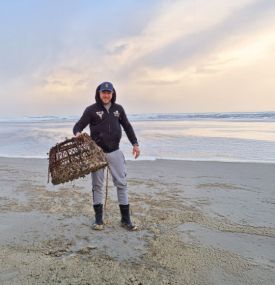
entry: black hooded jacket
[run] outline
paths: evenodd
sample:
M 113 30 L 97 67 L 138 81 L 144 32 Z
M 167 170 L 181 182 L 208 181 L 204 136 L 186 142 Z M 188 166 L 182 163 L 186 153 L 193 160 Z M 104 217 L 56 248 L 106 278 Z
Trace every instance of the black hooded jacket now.
M 133 129 L 130 123 L 127 118 L 126 114 L 122 106 L 115 103 L 116 99 L 116 90 L 113 91 L 113 96 L 111 102 L 112 103 L 109 112 L 106 110 L 99 96 L 99 85 L 96 90 L 95 97 L 96 103 L 87 107 L 79 120 L 72 129 L 75 136 L 77 132 L 81 132 L 89 123 L 90 131 L 90 135 L 93 140 L 102 148 L 104 152 L 108 153 L 119 149 L 119 145 L 122 135 L 121 124 L 125 131 L 129 140 L 133 145 L 138 143 Z

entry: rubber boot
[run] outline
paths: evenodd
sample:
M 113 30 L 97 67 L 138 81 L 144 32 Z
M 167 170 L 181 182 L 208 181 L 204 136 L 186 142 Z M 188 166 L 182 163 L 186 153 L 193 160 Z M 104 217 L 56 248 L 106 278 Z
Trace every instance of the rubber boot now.
M 95 215 L 95 222 L 92 226 L 94 230 L 103 230 L 104 226 L 103 225 L 103 204 L 97 204 L 92 207 L 94 207 Z
M 127 229 L 131 231 L 134 231 L 138 229 L 138 227 L 136 225 L 132 224 L 130 217 L 130 205 L 121 205 L 120 203 L 119 208 L 120 206 L 121 218 L 121 225 Z

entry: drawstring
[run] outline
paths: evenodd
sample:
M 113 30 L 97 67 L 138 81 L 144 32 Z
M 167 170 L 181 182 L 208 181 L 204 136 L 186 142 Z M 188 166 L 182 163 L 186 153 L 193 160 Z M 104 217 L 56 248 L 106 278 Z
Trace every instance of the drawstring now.
M 107 165 L 106 183 L 105 192 L 105 193 L 104 212 L 103 210 L 104 221 L 105 219 L 104 224 L 107 224 L 108 223 L 107 219 L 108 221 L 107 213 L 106 208 L 107 210 L 107 206 L 108 190 L 108 177 L 109 169 Z
M 50 178 L 50 174 L 49 167 L 48 168 L 48 179 L 47 183 L 49 183 Z
M 108 190 L 108 178 L 109 168 L 107 167 L 106 181 L 105 196 L 104 211 L 106 211 L 107 205 Z

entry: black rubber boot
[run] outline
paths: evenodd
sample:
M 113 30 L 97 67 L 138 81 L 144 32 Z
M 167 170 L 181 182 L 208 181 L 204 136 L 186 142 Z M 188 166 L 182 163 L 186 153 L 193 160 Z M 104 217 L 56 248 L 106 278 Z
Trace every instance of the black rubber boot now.
M 134 231 L 138 229 L 138 227 L 136 225 L 132 224 L 130 217 L 130 205 L 121 205 L 120 203 L 119 208 L 120 206 L 121 218 L 121 225 L 129 230 Z
M 93 225 L 93 229 L 98 230 L 102 230 L 103 228 L 103 204 L 97 204 L 92 207 L 94 207 L 95 215 L 95 223 Z

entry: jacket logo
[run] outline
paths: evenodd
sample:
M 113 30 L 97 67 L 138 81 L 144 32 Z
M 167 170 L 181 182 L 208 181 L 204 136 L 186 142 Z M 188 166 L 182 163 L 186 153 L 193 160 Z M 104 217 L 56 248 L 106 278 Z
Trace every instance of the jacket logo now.
M 119 117 L 120 116 L 120 112 L 119 114 L 118 110 L 117 110 L 114 112 L 113 113 L 115 117 Z
M 95 113 L 100 117 L 101 120 L 104 113 L 103 111 L 99 111 Z

